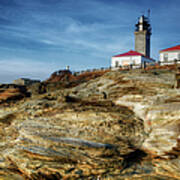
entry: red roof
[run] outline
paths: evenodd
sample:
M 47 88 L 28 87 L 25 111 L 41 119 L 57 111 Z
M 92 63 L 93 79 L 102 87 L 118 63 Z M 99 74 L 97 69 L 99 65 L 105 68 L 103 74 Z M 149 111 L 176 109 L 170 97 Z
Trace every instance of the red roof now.
M 173 51 L 175 51 L 180 50 L 180 45 L 179 45 L 165 49 L 161 50 L 160 52 Z
M 136 51 L 131 50 L 125 53 L 113 56 L 113 57 L 117 57 L 130 56 L 144 56 L 144 55 Z

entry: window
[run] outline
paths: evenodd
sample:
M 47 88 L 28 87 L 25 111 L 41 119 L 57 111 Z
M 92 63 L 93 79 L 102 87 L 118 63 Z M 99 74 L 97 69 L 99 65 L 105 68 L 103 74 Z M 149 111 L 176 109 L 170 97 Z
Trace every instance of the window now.
M 180 53 L 178 53 L 178 60 L 180 60 Z
M 164 61 L 168 61 L 168 53 L 165 53 L 164 56 Z
M 119 62 L 117 61 L 115 61 L 115 67 L 118 67 L 119 66 Z

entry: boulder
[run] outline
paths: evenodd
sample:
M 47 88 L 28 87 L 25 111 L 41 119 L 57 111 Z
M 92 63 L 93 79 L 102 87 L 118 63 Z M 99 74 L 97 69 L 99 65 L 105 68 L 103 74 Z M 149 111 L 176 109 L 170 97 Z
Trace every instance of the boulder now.
M 27 90 L 25 86 L 10 84 L 3 84 L 1 85 L 0 86 L 0 103 L 9 102 L 14 101 L 15 103 L 15 101 L 23 99 L 25 97 L 29 97 L 30 95 L 27 91 Z

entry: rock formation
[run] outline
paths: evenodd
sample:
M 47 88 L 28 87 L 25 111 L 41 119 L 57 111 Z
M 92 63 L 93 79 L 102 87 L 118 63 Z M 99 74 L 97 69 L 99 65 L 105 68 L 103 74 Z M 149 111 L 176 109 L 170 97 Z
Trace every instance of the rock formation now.
M 0 116 L 1 133 L 0 140 L 0 178 L 5 179 L 99 179 L 126 179 L 131 180 L 154 179 L 180 179 L 180 123 L 179 119 L 180 111 L 180 91 L 173 88 L 174 78 L 174 74 L 168 70 L 152 70 L 146 71 L 133 70 L 124 72 L 115 71 L 108 72 L 103 75 L 68 88 L 59 88 L 51 90 L 42 94 L 37 94 L 31 97 L 7 106 L 1 103 Z
M 21 85 L 7 84 L 4 84 L 0 85 L 0 104 L 2 103 L 19 100 L 25 98 L 23 97 L 28 97 L 31 95 L 27 92 L 27 88 L 26 87 Z

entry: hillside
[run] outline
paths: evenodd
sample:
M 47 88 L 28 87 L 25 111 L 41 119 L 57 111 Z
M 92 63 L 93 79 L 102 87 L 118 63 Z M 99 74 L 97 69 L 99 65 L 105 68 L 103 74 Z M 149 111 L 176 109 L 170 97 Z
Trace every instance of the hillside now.
M 170 179 L 175 180 L 180 179 L 180 122 L 179 118 L 180 112 L 180 90 L 173 88 L 174 82 L 174 71 L 166 69 L 160 70 L 150 70 L 112 71 L 101 74 L 101 76 L 92 76 L 85 81 L 80 81 L 72 86 L 57 88 L 53 87 L 53 91 L 36 94 L 30 97 L 11 102 L 5 102 L 10 104 L 8 106 L 2 102 L 0 112 L 0 124 L 1 128 L 0 133 L 0 178 L 5 179 L 95 179 L 99 178 L 106 179 L 124 179 L 135 180 L 150 179 L 154 180 L 163 179 Z

